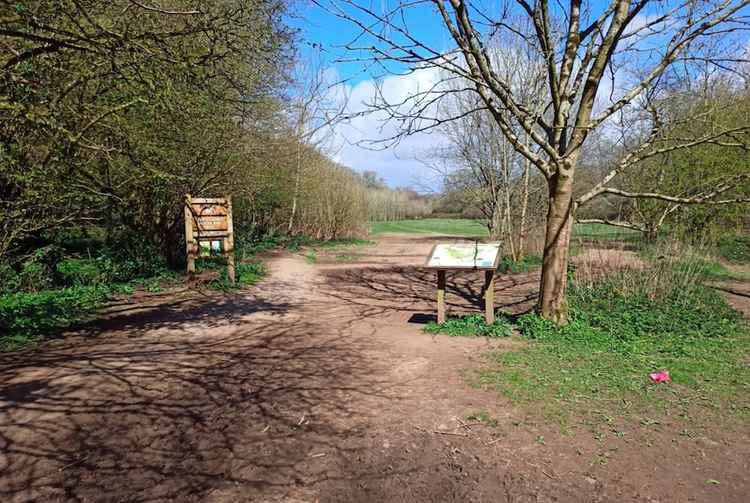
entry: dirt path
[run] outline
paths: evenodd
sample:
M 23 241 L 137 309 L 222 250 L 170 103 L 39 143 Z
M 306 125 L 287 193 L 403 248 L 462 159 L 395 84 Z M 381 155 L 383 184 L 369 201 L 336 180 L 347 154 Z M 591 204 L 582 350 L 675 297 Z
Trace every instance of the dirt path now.
M 115 307 L 105 320 L 49 343 L 37 352 L 0 357 L 0 501 L 196 501 L 219 502 L 264 501 L 307 502 L 406 501 L 577 502 L 618 501 L 749 501 L 750 446 L 745 433 L 721 429 L 699 437 L 679 436 L 679 418 L 664 418 L 657 426 L 628 425 L 623 435 L 597 438 L 584 427 L 567 431 L 538 417 L 530 407 L 518 408 L 498 393 L 470 388 L 461 373 L 478 366 L 487 347 L 511 347 L 523 343 L 513 339 L 494 341 L 427 336 L 420 329 L 433 312 L 434 275 L 417 267 L 437 237 L 385 237 L 377 246 L 366 248 L 357 264 L 307 264 L 301 255 L 283 255 L 272 260 L 270 277 L 259 286 L 236 295 L 199 295 L 191 291 Z M 504 309 L 519 312 L 531 304 L 536 286 L 535 274 L 508 276 L 498 281 L 496 298 Z M 455 312 L 476 309 L 481 301 L 480 282 L 470 274 L 453 276 L 448 308 Z M 471 411 L 486 411 L 498 425 L 475 424 L 465 419 Z

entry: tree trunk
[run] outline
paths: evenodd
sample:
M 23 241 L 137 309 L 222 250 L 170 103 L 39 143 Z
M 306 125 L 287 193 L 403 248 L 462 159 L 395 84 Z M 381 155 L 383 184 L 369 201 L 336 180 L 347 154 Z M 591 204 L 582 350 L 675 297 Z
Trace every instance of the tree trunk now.
M 524 258 L 526 250 L 526 218 L 528 209 L 529 191 L 529 180 L 530 162 L 528 159 L 524 159 L 524 164 L 523 179 L 521 201 L 521 212 L 519 225 L 518 246 L 518 260 L 522 260 Z M 526 138 L 526 144 L 528 147 L 528 135 Z
M 503 221 L 501 217 L 501 210 L 498 199 L 496 199 L 493 207 L 491 216 L 489 220 L 489 238 L 492 240 L 501 240 L 503 232 L 504 232 Z
M 287 230 L 287 234 L 291 235 L 293 230 L 294 222 L 297 210 L 297 204 L 299 196 L 301 177 L 302 164 L 301 145 L 298 140 L 297 149 L 297 153 L 295 177 L 295 182 L 293 194 L 292 206 Z
M 559 169 L 549 181 L 549 202 L 540 289 L 539 309 L 542 316 L 558 325 L 567 325 L 567 307 L 566 300 L 567 270 L 571 230 L 574 217 L 574 203 L 572 199 L 573 180 L 572 173 L 562 174 Z

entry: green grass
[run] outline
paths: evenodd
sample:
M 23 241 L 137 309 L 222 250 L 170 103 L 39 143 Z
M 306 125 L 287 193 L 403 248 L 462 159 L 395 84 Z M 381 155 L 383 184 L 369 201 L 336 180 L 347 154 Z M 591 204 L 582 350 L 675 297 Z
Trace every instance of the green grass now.
M 313 264 L 317 263 L 318 259 L 318 257 L 316 251 L 312 250 L 305 254 L 305 261 L 309 264 Z
M 76 286 L 67 288 L 46 290 L 38 292 L 22 292 L 0 296 L 0 351 L 13 351 L 36 343 L 43 336 L 53 331 L 87 319 L 118 291 L 116 287 L 104 285 Z
M 746 264 L 750 263 L 750 236 L 746 235 L 739 235 L 735 236 L 729 236 L 721 239 L 718 244 L 718 252 L 723 258 L 730 262 L 740 264 Z
M 413 220 L 387 221 L 371 222 L 371 234 L 376 235 L 387 233 L 404 234 L 433 234 L 485 238 L 489 235 L 486 226 L 481 220 L 461 219 L 445 219 L 425 218 L 427 219 Z M 636 231 L 602 224 L 575 224 L 573 232 L 573 238 L 597 240 L 635 240 L 640 239 L 640 233 Z
M 542 257 L 538 255 L 526 255 L 524 258 L 518 261 L 514 261 L 511 257 L 505 256 L 502 258 L 498 267 L 498 271 L 502 273 L 523 273 L 532 271 L 541 268 L 542 264 Z
M 628 241 L 639 240 L 641 237 L 641 233 L 635 230 L 612 226 L 604 224 L 595 223 L 593 224 L 574 224 L 572 237 L 580 239 L 593 240 L 620 241 Z
M 510 335 L 512 331 L 512 327 L 509 322 L 503 319 L 496 319 L 493 323 L 488 325 L 485 321 L 484 316 L 479 314 L 475 314 L 458 318 L 450 318 L 442 324 L 431 322 L 425 326 L 424 331 L 428 333 L 443 333 L 451 336 L 474 337 L 480 336 L 493 337 L 505 337 Z
M 233 283 L 229 281 L 226 268 L 221 269 L 220 277 L 209 283 L 209 287 L 213 289 L 225 292 L 235 290 L 258 283 L 267 273 L 266 265 L 261 262 L 256 261 L 252 262 L 241 262 L 235 265 L 235 277 L 236 281 Z
M 371 222 L 371 234 L 376 235 L 387 233 L 408 234 L 429 234 L 484 238 L 489 235 L 486 227 L 481 221 L 468 219 L 429 219 L 408 220 L 381 222 Z
M 740 275 L 735 275 L 723 265 L 715 261 L 705 258 L 690 258 L 692 259 L 678 261 L 673 264 L 673 266 L 677 272 L 689 273 L 693 273 L 704 279 L 715 280 L 723 280 L 742 279 Z
M 746 415 L 750 410 L 750 367 L 746 364 L 750 349 L 750 333 L 740 315 L 729 307 L 722 296 L 710 289 L 699 285 L 687 289 L 677 285 L 661 298 L 654 298 L 647 292 L 631 292 L 616 278 L 609 278 L 587 287 L 572 287 L 569 296 L 571 324 L 560 329 L 535 314 L 523 315 L 516 326 L 531 343 L 519 351 L 490 353 L 487 366 L 471 377 L 476 385 L 502 391 L 514 400 L 538 402 L 551 417 L 566 418 L 584 411 L 602 417 L 647 413 L 658 411 L 689 418 L 697 407 L 711 412 Z M 662 369 L 669 370 L 673 382 L 665 384 L 649 383 L 648 374 Z M 644 279 L 629 277 L 630 285 L 647 284 L 649 271 L 631 273 L 642 274 Z

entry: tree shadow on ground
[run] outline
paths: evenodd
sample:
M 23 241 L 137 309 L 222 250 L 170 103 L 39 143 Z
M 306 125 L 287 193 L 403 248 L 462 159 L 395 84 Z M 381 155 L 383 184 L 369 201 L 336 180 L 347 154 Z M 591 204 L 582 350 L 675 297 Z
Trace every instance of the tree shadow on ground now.
M 351 404 L 379 398 L 398 400 L 392 383 L 377 378 L 385 373 L 353 343 L 348 325 L 339 323 L 335 329 L 303 316 L 280 316 L 294 310 L 284 301 L 277 303 L 229 295 L 216 303 L 163 304 L 141 311 L 122 313 L 44 347 L 44 351 L 0 356 L 0 468 L 2 501 L 57 500 L 150 501 L 154 500 L 203 501 L 208 493 L 226 487 L 252 489 L 255 493 L 310 484 L 327 477 L 322 456 L 333 451 L 345 458 L 357 458 L 358 442 L 368 429 L 363 411 Z M 261 311 L 270 316 L 246 320 L 247 313 Z
M 326 295 L 337 299 L 343 304 L 353 306 L 360 317 L 378 317 L 389 312 L 411 312 L 417 314 L 431 313 L 435 311 L 436 293 L 436 271 L 420 267 L 376 267 L 358 267 L 325 271 L 323 289 Z M 508 275 L 497 275 L 495 285 L 495 307 L 503 313 L 516 314 L 530 310 L 537 296 L 538 286 L 538 272 Z M 448 271 L 447 276 L 446 307 L 451 314 L 480 313 L 484 306 L 482 271 Z

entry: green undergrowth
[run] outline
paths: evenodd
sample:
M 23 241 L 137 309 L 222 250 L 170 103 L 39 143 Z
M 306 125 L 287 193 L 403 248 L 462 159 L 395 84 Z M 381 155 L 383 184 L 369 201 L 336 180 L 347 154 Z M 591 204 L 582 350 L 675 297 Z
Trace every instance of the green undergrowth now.
M 509 256 L 504 256 L 502 257 L 498 267 L 498 272 L 505 274 L 509 273 L 513 274 L 530 272 L 541 268 L 543 263 L 542 255 L 533 254 L 529 254 L 518 260 L 514 260 Z M 577 246 L 571 246 L 569 252 L 569 257 L 575 257 L 580 253 L 581 248 Z
M 693 273 L 704 279 L 720 280 L 726 280 L 741 279 L 741 275 L 733 273 L 720 263 L 707 258 L 692 258 L 692 259 L 676 261 L 674 265 L 676 272 Z
M 638 284 L 650 285 L 652 271 L 629 272 L 584 286 L 573 286 L 569 293 L 569 325 L 559 328 L 536 314 L 526 314 L 517 320 L 517 328 L 531 343 L 519 351 L 489 353 L 486 367 L 472 376 L 473 383 L 483 387 L 498 389 L 516 401 L 538 401 L 552 416 L 565 417 L 573 413 L 600 411 L 602 415 L 641 413 L 656 409 L 688 418 L 696 407 L 716 412 L 746 415 L 750 409 L 750 367 L 747 363 L 750 352 L 750 335 L 746 324 L 718 293 L 699 284 L 688 285 L 678 283 L 656 296 L 647 288 L 639 289 Z M 670 372 L 672 383 L 654 384 L 649 382 L 649 374 L 663 369 Z
M 240 289 L 258 283 L 267 273 L 267 269 L 264 263 L 257 261 L 252 262 L 241 262 L 236 264 L 235 269 L 235 282 L 229 282 L 228 273 L 226 267 L 221 268 L 219 277 L 208 283 L 209 287 L 215 290 L 227 292 Z
M 181 280 L 183 273 L 170 270 L 158 251 L 137 237 L 126 234 L 107 241 L 100 236 L 61 233 L 56 239 L 39 246 L 25 258 L 14 263 L 0 263 L 0 351 L 16 350 L 31 345 L 56 332 L 94 318 L 97 312 L 116 295 L 128 295 L 139 289 L 154 293 L 162 291 L 165 285 Z M 299 236 L 256 239 L 244 239 L 238 235 L 236 282 L 232 283 L 228 280 L 225 260 L 219 256 L 202 258 L 196 261 L 197 271 L 217 270 L 218 276 L 206 285 L 211 289 L 227 292 L 255 284 L 267 274 L 266 267 L 254 257 L 259 253 L 272 248 L 284 247 L 294 251 L 305 245 L 334 250 L 371 244 L 363 239 L 345 239 L 322 241 Z
M 720 255 L 727 261 L 738 264 L 750 264 L 750 235 L 736 235 L 734 236 L 728 236 L 720 239 L 717 248 Z
M 80 286 L 36 292 L 20 292 L 0 297 L 0 351 L 10 351 L 32 344 L 55 329 L 63 328 L 84 320 L 103 305 L 119 289 L 106 285 Z
M 15 350 L 32 344 L 51 333 L 89 319 L 115 295 L 130 294 L 137 288 L 153 292 L 160 291 L 163 284 L 174 281 L 180 275 L 168 269 L 165 262 L 155 248 L 132 234 L 120 233 L 104 236 L 93 228 L 90 232 L 72 231 L 61 231 L 53 236 L 28 245 L 26 250 L 0 265 L 0 351 Z
M 718 249 L 703 247 L 692 247 L 679 243 L 670 245 L 669 243 L 657 243 L 655 244 L 644 244 L 639 249 L 640 256 L 645 260 L 654 264 L 664 263 L 669 265 L 674 272 L 680 275 L 694 276 L 703 280 L 728 281 L 732 280 L 741 281 L 750 279 L 748 275 L 733 271 L 717 260 L 716 256 L 722 256 Z
M 510 256 L 504 256 L 501 260 L 497 270 L 501 273 L 523 273 L 532 271 L 541 268 L 542 264 L 542 257 L 538 255 L 526 255 L 522 260 L 514 261 Z
M 488 337 L 506 337 L 510 335 L 512 331 L 512 326 L 505 318 L 497 319 L 491 324 L 487 324 L 483 315 L 479 314 L 474 314 L 462 317 L 450 318 L 441 324 L 434 322 L 430 322 L 425 326 L 424 331 L 428 333 L 442 333 L 450 336 L 473 337 L 483 336 Z
M 572 238 L 577 239 L 599 241 L 637 241 L 641 239 L 641 234 L 639 231 L 597 223 L 574 223 Z
M 283 249 L 289 251 L 296 252 L 306 247 L 311 248 L 320 248 L 324 249 L 366 246 L 374 244 L 373 241 L 357 238 L 342 238 L 326 240 L 312 238 L 307 236 L 299 235 L 292 236 L 276 235 L 272 235 L 250 240 L 249 242 L 238 247 L 242 256 L 250 256 L 265 252 L 274 249 Z

